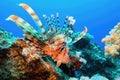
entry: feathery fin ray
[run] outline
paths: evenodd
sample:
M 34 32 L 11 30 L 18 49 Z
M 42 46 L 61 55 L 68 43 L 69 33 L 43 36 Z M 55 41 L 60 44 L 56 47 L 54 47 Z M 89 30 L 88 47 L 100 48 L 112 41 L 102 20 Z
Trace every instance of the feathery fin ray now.
M 86 26 L 85 26 L 83 31 L 81 32 L 79 36 L 75 38 L 75 40 L 71 43 L 74 43 L 78 41 L 79 40 L 84 37 L 87 32 L 88 31 Z
M 29 6 L 26 4 L 22 3 L 18 5 L 25 9 L 32 18 L 36 24 L 38 28 L 39 27 L 41 29 L 42 35 L 45 35 L 45 30 L 42 24 L 42 23 L 37 15 L 33 9 Z
M 6 20 L 10 20 L 16 23 L 18 26 L 22 28 L 25 33 L 29 33 L 38 38 L 39 40 L 39 36 L 37 32 L 30 24 L 20 17 L 19 17 L 15 15 L 13 15 L 9 16 Z

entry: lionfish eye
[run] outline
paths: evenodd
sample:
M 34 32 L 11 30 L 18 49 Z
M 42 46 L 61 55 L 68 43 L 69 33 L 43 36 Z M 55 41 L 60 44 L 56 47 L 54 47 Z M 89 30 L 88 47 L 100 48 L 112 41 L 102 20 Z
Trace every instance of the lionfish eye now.
M 54 44 L 55 41 L 53 40 L 49 40 L 50 45 L 51 44 Z
M 66 42 L 61 43 L 65 45 L 66 45 Z
M 60 50 L 61 51 L 66 47 L 61 47 Z

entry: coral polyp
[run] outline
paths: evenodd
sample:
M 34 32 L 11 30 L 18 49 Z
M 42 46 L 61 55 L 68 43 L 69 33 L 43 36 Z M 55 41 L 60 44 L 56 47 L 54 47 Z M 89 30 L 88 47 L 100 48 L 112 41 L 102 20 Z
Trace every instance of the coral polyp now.
M 33 28 L 29 23 L 20 17 L 16 15 L 11 15 L 6 19 L 9 20 L 10 20 L 16 23 L 19 27 L 23 29 L 24 33 L 26 47 L 25 45 L 22 51 L 22 55 L 25 56 L 27 61 L 29 62 L 33 60 L 33 59 L 37 59 L 40 58 L 40 55 L 47 55 L 53 58 L 53 60 L 57 62 L 57 66 L 59 66 L 62 64 L 60 63 L 65 63 L 65 64 L 69 62 L 69 45 L 70 45 L 76 42 L 82 38 L 86 33 L 87 32 L 87 28 L 85 27 L 84 31 L 80 33 L 79 32 L 75 38 L 72 37 L 72 35 L 76 35 L 75 34 L 73 30 L 73 26 L 75 22 L 75 19 L 71 16 L 66 16 L 63 27 L 60 26 L 59 15 L 60 14 L 56 13 L 56 16 L 52 15 L 49 17 L 48 17 L 45 15 L 43 15 L 48 25 L 47 31 L 44 27 L 42 23 L 37 15 L 31 7 L 26 4 L 23 3 L 18 5 L 20 6 L 28 12 L 38 27 L 41 32 L 42 33 L 38 33 L 38 31 Z M 22 42 L 18 40 L 17 44 L 18 43 L 20 43 L 20 45 L 24 44 Z

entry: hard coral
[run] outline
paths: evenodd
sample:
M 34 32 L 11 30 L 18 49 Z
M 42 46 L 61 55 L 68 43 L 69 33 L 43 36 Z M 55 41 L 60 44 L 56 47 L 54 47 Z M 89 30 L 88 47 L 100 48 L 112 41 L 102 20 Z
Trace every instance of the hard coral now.
M 15 15 L 12 15 L 7 18 L 7 20 L 10 20 L 14 22 L 20 27 L 23 29 L 25 38 L 26 39 L 27 47 L 25 46 L 23 50 L 22 51 L 22 55 L 26 57 L 28 62 L 33 60 L 30 59 L 38 59 L 40 56 L 39 57 L 38 53 L 47 55 L 51 56 L 54 60 L 55 61 L 57 61 L 57 66 L 60 66 L 62 62 L 63 63 L 68 63 L 69 61 L 69 54 L 68 56 L 69 50 L 69 45 L 74 43 L 81 39 L 86 33 L 87 32 L 87 28 L 85 27 L 84 31 L 80 33 L 74 38 L 71 37 L 71 36 L 73 33 L 72 26 L 74 25 L 75 21 L 75 19 L 71 16 L 69 17 L 67 16 L 64 22 L 64 24 L 62 28 L 60 28 L 59 18 L 59 14 L 57 13 L 55 18 L 54 15 L 51 15 L 51 17 L 47 17 L 46 15 L 43 15 L 49 27 L 48 30 L 45 30 L 43 25 L 42 24 L 42 23 L 36 14 L 32 9 L 32 8 L 27 5 L 22 3 L 22 4 L 18 5 L 20 6 L 26 10 L 29 13 L 36 24 L 40 29 L 41 31 L 41 35 L 27 22 L 23 19 Z M 36 52 L 37 54 L 35 54 Z
M 105 44 L 105 53 L 106 51 L 105 55 L 107 58 L 108 55 L 115 56 L 119 55 L 120 53 L 119 54 L 120 48 L 120 44 L 119 46 L 120 42 L 120 23 L 119 23 L 113 28 L 115 29 L 113 29 L 108 33 L 111 35 L 109 35 L 104 38 L 103 38 L 102 42 L 106 43 Z
M 1 75 L 0 79 L 3 80 L 22 80 L 20 79 L 25 80 L 58 80 L 58 75 L 55 71 L 51 64 L 48 62 L 44 62 L 46 61 L 42 60 L 38 54 L 37 56 L 37 51 L 35 51 L 33 55 L 31 52 L 33 51 L 27 52 L 26 51 L 24 55 L 20 53 L 22 53 L 24 51 L 25 47 L 28 49 L 35 50 L 30 47 L 32 46 L 28 46 L 27 42 L 26 41 L 22 39 L 18 39 L 11 47 L 4 51 L 5 50 L 0 50 L 0 57 L 2 60 L 0 63 L 1 64 L 0 67 L 1 72 L 0 73 L 0 77 Z M 29 53 L 29 56 L 24 56 L 25 54 Z M 2 59 L 1 57 L 2 55 Z
M 2 49 L 9 48 L 16 39 L 15 40 L 15 36 L 14 38 L 12 34 L 5 31 L 1 28 L 0 29 L 0 49 Z

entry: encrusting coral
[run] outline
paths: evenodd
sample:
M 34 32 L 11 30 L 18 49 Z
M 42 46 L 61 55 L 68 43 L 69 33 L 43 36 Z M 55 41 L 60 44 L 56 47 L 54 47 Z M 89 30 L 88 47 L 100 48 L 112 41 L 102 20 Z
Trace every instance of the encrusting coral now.
M 87 32 L 87 28 L 85 27 L 84 31 L 76 37 L 73 39 L 70 37 L 73 33 L 72 26 L 74 25 L 75 21 L 73 17 L 72 16 L 68 17 L 68 15 L 65 20 L 64 25 L 61 29 L 59 26 L 60 26 L 59 23 L 59 15 L 57 12 L 56 17 L 56 21 L 54 15 L 51 15 L 51 22 L 49 19 L 46 15 L 43 15 L 45 19 L 48 24 L 49 27 L 48 30 L 45 30 L 40 20 L 34 11 L 26 4 L 23 4 L 23 3 L 18 6 L 20 6 L 26 10 L 31 16 L 36 24 L 40 29 L 41 31 L 41 35 L 28 23 L 23 19 L 15 15 L 12 15 L 7 18 L 7 20 L 10 20 L 14 22 L 20 27 L 23 29 L 25 38 L 29 45 L 32 45 L 32 47 L 24 47 L 23 52 L 22 50 L 22 55 L 28 58 L 28 63 L 33 57 L 33 59 L 35 58 L 39 58 L 39 55 L 34 53 L 35 52 L 37 52 L 44 55 L 48 55 L 52 57 L 54 60 L 55 61 L 57 62 L 57 66 L 60 66 L 62 62 L 63 63 L 68 63 L 69 61 L 69 57 L 68 52 L 69 54 L 69 48 L 67 47 L 68 43 L 68 42 L 72 44 L 76 42 L 82 38 L 86 33 Z
M 102 39 L 102 42 L 106 43 L 105 44 L 105 53 L 106 51 L 105 56 L 108 57 L 109 55 L 114 56 L 118 56 L 120 53 L 119 54 L 120 48 L 120 44 L 119 46 L 120 42 L 120 23 L 119 23 L 113 28 L 115 29 L 113 29 L 108 33 L 111 34 Z

